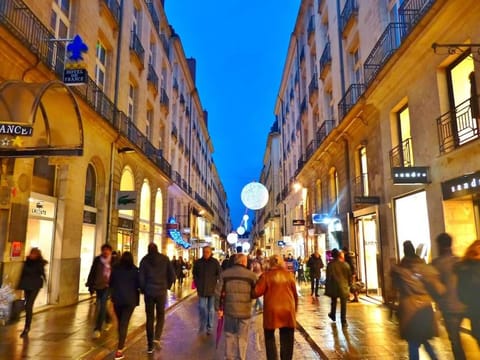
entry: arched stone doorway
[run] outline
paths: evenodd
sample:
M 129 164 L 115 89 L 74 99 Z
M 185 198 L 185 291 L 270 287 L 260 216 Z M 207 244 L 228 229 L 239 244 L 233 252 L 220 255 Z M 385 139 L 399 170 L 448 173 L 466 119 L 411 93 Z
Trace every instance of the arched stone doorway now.
M 150 226 L 151 204 L 151 189 L 148 180 L 144 179 L 141 190 L 140 203 L 139 230 L 139 237 L 137 253 L 137 260 L 139 264 L 141 260 L 147 253 L 148 244 L 150 243 Z
M 160 188 L 158 188 L 156 194 L 155 198 L 154 229 L 154 241 L 157 245 L 159 249 L 163 252 L 163 214 L 163 197 L 162 192 Z
M 117 236 L 117 250 L 122 252 L 127 251 L 132 251 L 133 236 L 134 226 L 134 210 L 125 210 L 121 209 L 123 210 L 119 210 L 119 216 Z M 135 180 L 134 175 L 132 170 L 128 165 L 123 169 L 120 184 L 120 191 L 135 191 Z

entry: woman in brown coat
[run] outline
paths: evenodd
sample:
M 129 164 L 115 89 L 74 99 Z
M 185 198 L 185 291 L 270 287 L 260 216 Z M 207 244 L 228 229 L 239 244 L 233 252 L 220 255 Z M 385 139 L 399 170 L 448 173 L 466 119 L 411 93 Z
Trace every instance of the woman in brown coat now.
M 294 330 L 296 326 L 296 312 L 298 301 L 296 286 L 294 277 L 291 272 L 286 270 L 284 261 L 282 257 L 278 255 L 273 255 L 269 260 L 269 270 L 263 273 L 259 279 L 255 287 L 255 297 L 264 296 L 263 322 L 267 360 L 277 360 L 277 352 L 274 335 L 275 329 L 280 329 L 280 359 L 285 360 L 292 359 L 293 355 L 294 334 Z

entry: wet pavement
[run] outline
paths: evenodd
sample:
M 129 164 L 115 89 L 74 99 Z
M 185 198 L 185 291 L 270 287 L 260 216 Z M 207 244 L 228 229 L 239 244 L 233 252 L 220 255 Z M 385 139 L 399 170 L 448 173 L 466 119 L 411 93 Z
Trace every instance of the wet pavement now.
M 398 324 L 390 319 L 390 312 L 386 307 L 369 301 L 348 304 L 347 317 L 349 326 L 345 329 L 338 323 L 332 322 L 327 316 L 329 309 L 329 298 L 322 295 L 317 300 L 309 296 L 309 291 L 305 286 L 302 290 L 297 316 L 299 328 L 295 333 L 295 350 L 294 359 L 408 359 L 407 344 L 398 337 Z M 19 338 L 23 325 L 23 319 L 16 324 L 0 327 L 0 359 L 19 359 L 23 358 L 44 359 L 113 359 L 117 341 L 116 324 L 108 331 L 104 331 L 101 338 L 96 340 L 92 339 L 92 332 L 94 321 L 95 303 L 90 299 L 73 306 L 65 307 L 53 307 L 35 314 L 28 340 Z M 223 359 L 224 343 L 223 338 L 217 351 L 214 336 L 198 335 L 197 298 L 187 282 L 182 288 L 176 287 L 175 291 L 169 293 L 169 301 L 163 338 L 161 343 L 162 347 L 152 355 L 146 354 L 146 340 L 144 327 L 145 317 L 143 302 L 136 309 L 130 323 L 125 354 L 127 359 Z M 253 317 L 248 349 L 248 359 L 265 359 L 261 314 Z M 432 341 L 439 359 L 444 360 L 453 359 L 445 330 L 441 326 L 440 336 Z M 480 350 L 474 340 L 467 334 L 462 334 L 462 339 L 467 355 L 467 359 L 480 359 Z M 422 350 L 421 359 L 429 358 Z

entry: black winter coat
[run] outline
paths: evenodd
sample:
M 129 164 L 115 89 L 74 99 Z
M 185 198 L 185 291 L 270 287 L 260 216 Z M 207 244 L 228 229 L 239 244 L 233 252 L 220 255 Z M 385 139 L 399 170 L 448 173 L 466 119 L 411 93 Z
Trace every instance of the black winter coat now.
M 141 260 L 140 265 L 139 272 L 140 288 L 145 295 L 154 297 L 155 296 L 161 296 L 166 290 L 170 289 L 176 278 L 173 266 L 167 256 L 157 252 L 148 254 Z
M 112 300 L 115 305 L 120 305 L 139 306 L 139 290 L 140 286 L 139 277 L 139 272 L 137 266 L 127 267 L 117 263 L 113 268 L 110 278 L 110 282 L 111 296 Z
M 321 270 L 324 266 L 321 256 L 317 257 L 316 257 L 312 254 L 309 259 L 307 263 L 307 265 L 310 270 L 310 277 L 314 278 L 319 279 L 321 275 Z
M 455 271 L 458 277 L 458 294 L 461 301 L 466 305 L 468 315 L 480 316 L 480 309 L 478 295 L 480 292 L 480 259 L 469 259 L 467 260 L 463 260 L 455 265 Z
M 46 279 L 45 278 L 45 268 L 46 262 L 42 259 L 38 259 L 34 260 L 27 258 L 24 264 L 19 283 L 18 289 L 23 290 L 34 290 L 39 289 L 43 287 L 43 283 Z
M 207 260 L 203 257 L 195 261 L 193 269 L 193 275 L 198 295 L 202 297 L 214 296 L 217 283 L 220 277 L 221 269 L 219 262 L 215 258 L 211 257 Z
M 103 274 L 104 270 L 104 265 L 101 260 L 101 255 L 95 257 L 93 262 L 88 276 L 86 285 L 90 291 L 95 290 L 100 290 L 104 289 L 108 287 L 108 280 L 106 280 Z

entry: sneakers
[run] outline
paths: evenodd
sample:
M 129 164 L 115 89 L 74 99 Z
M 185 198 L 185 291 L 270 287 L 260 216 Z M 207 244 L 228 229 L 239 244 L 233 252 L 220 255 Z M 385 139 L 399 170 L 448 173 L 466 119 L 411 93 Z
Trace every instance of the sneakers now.
M 150 354 L 152 354 L 154 352 L 154 348 L 153 345 L 149 345 L 147 349 L 147 353 Z
M 336 318 L 334 314 L 330 313 L 328 313 L 328 317 L 333 321 L 335 322 L 336 320 Z
M 101 337 L 101 332 L 98 330 L 94 330 L 93 335 L 92 334 L 93 339 L 97 339 Z
M 211 335 L 212 332 L 211 329 L 207 329 L 206 333 L 207 335 Z
M 115 355 L 114 359 L 117 360 L 124 359 L 125 356 L 123 354 L 121 350 L 117 350 L 115 354 Z
M 105 331 L 109 331 L 111 329 L 112 325 L 111 323 L 105 323 L 105 328 L 104 326 Z

